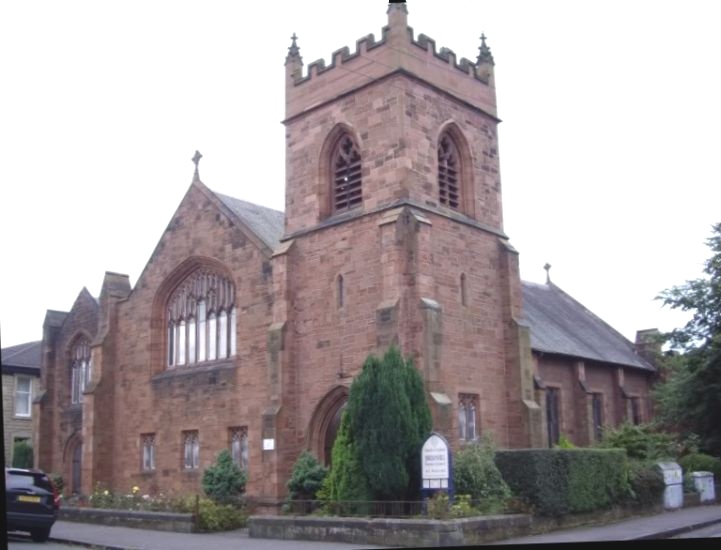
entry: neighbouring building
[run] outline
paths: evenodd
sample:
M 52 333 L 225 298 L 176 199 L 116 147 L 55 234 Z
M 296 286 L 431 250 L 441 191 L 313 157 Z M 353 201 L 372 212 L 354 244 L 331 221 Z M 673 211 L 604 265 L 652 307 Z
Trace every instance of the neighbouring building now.
M 41 369 L 41 341 L 36 341 L 4 348 L 0 352 L 2 383 L 3 429 L 4 460 L 6 466 L 10 466 L 12 462 L 14 444 L 22 440 L 32 445 L 33 424 L 32 409 L 32 402 L 38 391 L 38 385 Z
M 225 448 L 248 473 L 247 493 L 273 505 L 283 500 L 291 466 L 304 448 L 327 462 L 348 388 L 369 353 L 380 353 L 393 343 L 413 359 L 424 378 L 435 430 L 446 435 L 454 447 L 489 432 L 500 447 L 548 446 L 562 434 L 581 445 L 593 440 L 599 426 L 648 417 L 648 388 L 655 371 L 633 345 L 555 286 L 521 283 L 517 255 L 503 229 L 493 57 L 483 38 L 476 61 L 461 58 L 408 27 L 405 4 L 390 4 L 380 40 L 370 35 L 333 54 L 331 64 L 312 62 L 305 71 L 295 35 L 286 58 L 286 208 L 284 214 L 212 191 L 200 179 L 196 152 L 194 179 L 133 288 L 126 275 L 106 273 L 98 301 L 83 290 L 68 313 L 49 311 L 44 325 L 42 389 L 37 404 L 39 431 L 36 452 L 39 467 L 64 474 L 67 488 L 89 494 L 98 482 L 122 491 L 136 484 L 144 491 L 198 492 L 202 473 Z

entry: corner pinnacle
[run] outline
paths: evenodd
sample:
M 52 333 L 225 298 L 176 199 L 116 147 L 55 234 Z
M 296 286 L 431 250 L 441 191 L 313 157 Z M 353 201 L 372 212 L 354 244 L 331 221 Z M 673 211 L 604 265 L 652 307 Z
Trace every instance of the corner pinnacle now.
M 288 49 L 288 53 L 286 57 L 286 62 L 291 60 L 300 59 L 299 48 L 296 41 L 298 38 L 294 32 L 291 38 L 292 42 L 290 47 Z
M 477 58 L 477 64 L 488 63 L 494 66 L 494 61 L 490 49 L 486 44 L 486 36 L 482 33 L 481 38 L 481 45 L 479 48 L 479 54 Z

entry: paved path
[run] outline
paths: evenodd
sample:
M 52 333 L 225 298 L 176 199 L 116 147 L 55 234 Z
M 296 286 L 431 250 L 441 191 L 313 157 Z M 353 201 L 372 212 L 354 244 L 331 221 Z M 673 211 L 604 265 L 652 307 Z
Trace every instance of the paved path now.
M 343 543 L 249 538 L 246 529 L 216 533 L 197 533 L 191 534 L 120 527 L 62 521 L 57 521 L 51 531 L 51 540 L 62 542 L 76 543 L 109 550 L 282 550 L 290 550 L 294 549 L 307 550 L 315 549 L 324 550 L 347 550 L 361 548 L 384 548 L 380 546 L 368 545 L 358 545 Z
M 697 529 L 721 522 L 721 504 L 685 508 L 677 511 L 666 512 L 656 515 L 626 520 L 603 526 L 556 531 L 540 535 L 507 539 L 493 544 L 524 544 L 605 541 L 640 540 L 649 539 L 662 539 L 669 538 L 692 529 Z

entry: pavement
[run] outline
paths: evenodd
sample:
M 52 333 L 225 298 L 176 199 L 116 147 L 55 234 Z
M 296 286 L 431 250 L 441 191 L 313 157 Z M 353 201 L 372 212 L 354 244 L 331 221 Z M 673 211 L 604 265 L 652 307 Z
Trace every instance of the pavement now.
M 61 521 L 56 521 L 51 532 L 51 540 L 106 550 L 188 550 L 192 549 L 217 550 L 281 550 L 318 548 L 322 550 L 335 550 L 359 548 L 384 548 L 380 546 L 350 544 L 346 543 L 249 538 L 247 529 L 218 533 L 189 534 Z M 540 535 L 513 538 L 493 543 L 494 545 L 515 544 L 526 545 L 530 544 L 665 539 L 693 530 L 721 523 L 721 503 L 687 508 L 644 517 L 629 519 L 602 526 L 579 528 L 555 531 Z

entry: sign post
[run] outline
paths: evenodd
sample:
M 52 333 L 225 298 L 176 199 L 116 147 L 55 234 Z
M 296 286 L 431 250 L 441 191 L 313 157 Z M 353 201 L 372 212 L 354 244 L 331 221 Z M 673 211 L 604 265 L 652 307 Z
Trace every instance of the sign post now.
M 447 493 L 451 501 L 453 497 L 452 468 L 452 462 L 450 448 L 445 438 L 441 435 L 433 432 L 424 443 L 421 450 L 421 492 L 424 500 L 433 496 L 436 492 L 443 491 Z

